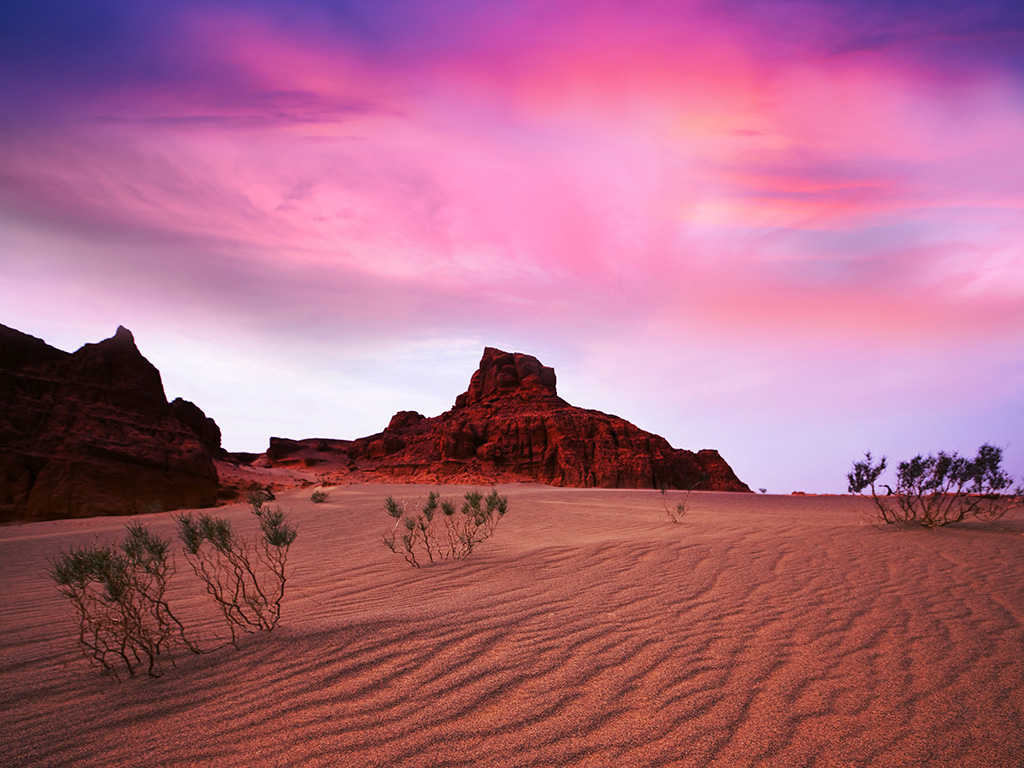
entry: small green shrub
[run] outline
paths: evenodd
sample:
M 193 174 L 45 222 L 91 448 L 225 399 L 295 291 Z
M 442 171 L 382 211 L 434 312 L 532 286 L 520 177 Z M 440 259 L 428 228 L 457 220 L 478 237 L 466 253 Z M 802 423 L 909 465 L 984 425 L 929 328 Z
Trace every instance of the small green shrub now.
M 854 463 L 852 471 L 847 475 L 849 492 L 866 496 L 868 491 L 876 509 L 877 520 L 882 523 L 918 524 L 931 529 L 962 521 L 970 517 L 987 521 L 997 520 L 1022 502 L 1024 487 L 1009 491 L 1014 479 L 1002 470 L 1002 449 L 987 444 L 980 447 L 976 458 L 961 457 L 956 452 L 916 457 L 898 464 L 895 489 L 878 481 L 888 465 L 884 455 L 876 464 L 868 451 L 863 461 Z M 886 488 L 888 493 L 880 496 L 876 486 Z
M 382 535 L 383 543 L 393 552 L 401 555 L 413 568 L 425 563 L 436 563 L 448 560 L 463 560 L 471 554 L 475 546 L 491 537 L 497 525 L 508 510 L 508 499 L 493 490 L 486 497 L 476 490 L 465 493 L 461 506 L 450 500 L 442 500 L 436 492 L 431 491 L 419 512 L 409 513 L 404 502 L 398 502 L 390 495 L 384 500 L 385 511 L 395 521 L 393 527 Z
M 51 563 L 47 574 L 55 582 L 60 593 L 72 603 L 78 616 L 79 646 L 87 660 L 119 678 L 122 668 L 130 677 L 143 669 L 151 676 L 159 676 L 161 656 L 170 656 L 174 646 L 179 645 L 194 653 L 200 650 L 188 637 L 182 624 L 171 611 L 165 596 L 169 576 L 173 573 L 173 563 L 169 558 L 170 541 L 153 534 L 142 523 L 134 522 L 127 525 L 127 538 L 119 545 L 90 545 L 61 552 Z
M 314 503 L 318 504 L 323 503 L 328 499 L 328 494 L 323 491 L 317 490 L 312 493 L 310 499 Z
M 230 631 L 232 644 L 236 644 L 239 631 L 247 633 L 273 630 L 279 622 L 287 578 L 286 566 L 289 549 L 298 534 L 296 528 L 288 524 L 286 514 L 278 507 L 272 510 L 265 505 L 265 495 L 256 494 L 249 496 L 250 510 L 259 520 L 260 535 L 255 542 L 236 535 L 229 520 L 202 513 L 194 517 L 189 512 L 176 517 L 179 537 L 184 546 L 185 555 L 193 571 L 202 581 L 221 612 Z
M 201 653 L 165 599 L 169 578 L 174 572 L 169 540 L 152 534 L 145 525 L 134 521 L 127 526 L 127 537 L 119 544 L 89 545 L 61 552 L 50 564 L 46 574 L 54 581 L 59 592 L 72 603 L 78 618 L 78 644 L 86 659 L 119 679 L 123 670 L 131 677 L 141 670 L 152 676 L 161 675 L 160 660 L 165 657 L 173 661 L 173 648 L 180 646 L 193 653 Z M 236 536 L 229 521 L 202 513 L 195 517 L 189 512 L 175 518 L 188 562 L 220 609 L 231 631 L 231 644 L 237 644 L 238 631 L 272 630 L 278 624 L 285 587 L 288 550 L 298 534 L 280 508 L 268 509 L 266 493 L 250 495 L 251 512 L 259 519 L 260 535 L 255 542 Z

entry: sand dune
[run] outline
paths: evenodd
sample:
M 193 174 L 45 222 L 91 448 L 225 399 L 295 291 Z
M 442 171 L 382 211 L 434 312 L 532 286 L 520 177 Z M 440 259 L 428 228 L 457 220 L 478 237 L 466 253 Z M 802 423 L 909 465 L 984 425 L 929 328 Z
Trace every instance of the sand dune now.
M 464 562 L 413 570 L 378 543 L 388 521 L 381 508 L 383 496 L 423 497 L 425 486 L 354 486 L 333 488 L 327 504 L 311 504 L 308 489 L 280 495 L 300 529 L 292 554 L 293 575 L 281 625 L 275 632 L 246 638 L 240 648 L 178 659 L 163 677 L 111 682 L 86 665 L 76 651 L 71 613 L 43 574 L 47 560 L 65 546 L 119 535 L 124 521 L 105 517 L 0 528 L 0 709 L 0 764 L 15 766 L 820 766 L 1023 766 L 1024 746 L 1024 520 L 938 531 L 878 529 L 864 524 L 866 507 L 851 498 L 692 494 L 690 514 L 678 525 L 668 521 L 657 492 L 556 489 L 518 484 L 504 487 L 512 505 L 496 536 Z M 212 643 L 217 628 L 181 557 L 173 595 Z M 168 515 L 146 518 L 161 533 L 174 529 Z M 243 506 L 222 511 L 248 526 Z

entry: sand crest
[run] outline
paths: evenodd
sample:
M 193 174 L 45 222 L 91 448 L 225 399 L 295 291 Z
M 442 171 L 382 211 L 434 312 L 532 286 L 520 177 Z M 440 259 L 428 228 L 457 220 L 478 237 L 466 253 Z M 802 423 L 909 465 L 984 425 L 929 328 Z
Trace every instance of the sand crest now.
M 694 493 L 690 512 L 679 525 L 668 521 L 658 492 L 556 489 L 529 485 L 503 486 L 512 508 L 495 535 L 466 561 L 414 570 L 379 544 L 385 494 L 422 499 L 426 486 L 334 487 L 326 504 L 309 503 L 309 488 L 280 494 L 299 529 L 281 627 L 243 640 L 241 649 L 178 658 L 163 677 L 112 682 L 87 666 L 76 651 L 71 613 L 42 571 L 61 547 L 120 536 L 124 521 L 110 518 L 38 523 L 0 529 L 0 759 L 12 766 L 835 766 L 1024 766 L 1024 519 L 938 531 L 879 529 L 864 524 L 866 506 L 851 498 Z M 172 594 L 210 642 L 218 628 L 180 556 Z M 168 514 L 144 518 L 162 534 L 174 530 Z M 220 510 L 243 526 L 252 524 L 243 506 Z

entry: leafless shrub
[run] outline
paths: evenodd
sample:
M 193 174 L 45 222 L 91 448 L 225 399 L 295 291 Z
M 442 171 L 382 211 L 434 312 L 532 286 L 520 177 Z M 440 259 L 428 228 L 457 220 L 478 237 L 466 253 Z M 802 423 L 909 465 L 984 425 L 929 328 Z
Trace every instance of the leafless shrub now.
M 665 511 L 672 523 L 679 523 L 689 510 L 690 494 L 705 481 L 706 477 L 702 474 L 691 479 L 684 491 L 681 499 L 677 499 L 674 506 L 670 506 L 667 494 L 668 490 L 667 485 L 661 485 L 660 490 Z

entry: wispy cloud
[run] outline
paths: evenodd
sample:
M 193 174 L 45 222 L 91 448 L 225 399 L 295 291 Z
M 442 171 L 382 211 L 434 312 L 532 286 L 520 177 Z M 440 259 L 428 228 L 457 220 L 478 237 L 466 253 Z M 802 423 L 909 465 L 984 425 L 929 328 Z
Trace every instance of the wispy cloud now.
M 62 301 L 46 315 L 129 315 L 141 323 L 228 328 L 292 353 L 365 355 L 366 349 L 437 348 L 452 340 L 514 345 L 595 379 L 587 394 L 646 411 L 629 388 L 650 388 L 645 365 L 671 384 L 663 395 L 745 415 L 722 432 L 751 471 L 769 471 L 755 411 L 793 398 L 822 405 L 808 419 L 864 423 L 878 398 L 925 423 L 935 416 L 913 404 L 972 413 L 971 386 L 1011 409 L 1022 403 L 1004 383 L 1020 379 L 1024 318 L 1024 155 L 1024 68 L 1020 51 L 1021 12 L 1010 2 L 945 10 L 930 3 L 752 1 L 714 4 L 649 2 L 284 4 L 178 3 L 151 8 L 105 1 L 11 6 L 0 13 L 0 245 L 12 287 L 45 282 Z M 244 405 L 236 402 L 219 421 L 240 423 Z M 682 409 L 662 431 L 686 433 Z M 978 417 L 998 430 L 1020 419 Z M 39 316 L 21 301 L 10 304 L 28 321 Z

